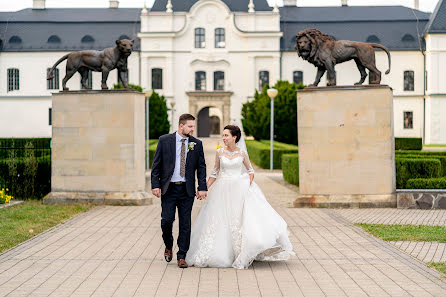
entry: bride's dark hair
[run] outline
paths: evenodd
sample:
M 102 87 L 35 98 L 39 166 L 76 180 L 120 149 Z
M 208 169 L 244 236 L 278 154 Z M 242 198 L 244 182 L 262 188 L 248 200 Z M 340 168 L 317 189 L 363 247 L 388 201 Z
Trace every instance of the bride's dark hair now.
M 241 137 L 241 131 L 239 127 L 234 125 L 228 125 L 224 127 L 224 130 L 229 130 L 232 136 L 236 136 L 236 138 L 235 142 L 238 143 Z

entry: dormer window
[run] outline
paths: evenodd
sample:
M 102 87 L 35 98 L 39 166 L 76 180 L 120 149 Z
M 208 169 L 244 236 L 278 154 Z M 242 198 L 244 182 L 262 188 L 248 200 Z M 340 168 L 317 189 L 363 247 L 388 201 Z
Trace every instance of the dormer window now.
M 51 35 L 48 39 L 48 41 L 46 42 L 51 43 L 61 43 L 61 39 L 56 35 Z
M 119 40 L 127 39 L 130 40 L 130 39 L 131 38 L 126 35 L 121 35 L 119 38 Z
M 14 44 L 20 44 L 22 43 L 22 39 L 18 36 L 15 35 L 13 36 L 9 39 L 9 43 Z
M 379 38 L 375 35 L 371 35 L 367 38 L 366 42 L 373 43 L 379 43 L 381 42 Z
M 406 34 L 402 37 L 402 41 L 405 42 L 414 42 L 415 40 L 415 38 L 410 34 Z
M 85 35 L 81 40 L 82 43 L 93 43 L 95 41 L 93 37 L 89 35 Z

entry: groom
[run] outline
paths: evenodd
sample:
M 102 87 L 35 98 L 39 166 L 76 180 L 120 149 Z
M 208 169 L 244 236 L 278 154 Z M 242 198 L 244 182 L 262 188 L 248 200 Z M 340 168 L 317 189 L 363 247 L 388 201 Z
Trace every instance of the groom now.
M 177 132 L 161 136 L 153 160 L 151 175 L 152 192 L 156 197 L 161 198 L 161 204 L 162 208 L 161 219 L 162 236 L 165 244 L 164 258 L 169 263 L 173 257 L 172 253 L 173 243 L 172 228 L 175 217 L 176 208 L 178 208 L 179 224 L 179 235 L 177 241 L 179 249 L 177 256 L 178 266 L 181 268 L 187 268 L 188 266 L 185 260 L 190 243 L 191 223 L 191 213 L 195 195 L 200 200 L 207 198 L 206 173 L 206 167 L 202 142 L 192 136 L 195 128 L 195 117 L 189 114 L 182 114 L 179 119 L 179 127 Z M 195 171 L 197 171 L 198 183 L 198 193 L 195 192 Z

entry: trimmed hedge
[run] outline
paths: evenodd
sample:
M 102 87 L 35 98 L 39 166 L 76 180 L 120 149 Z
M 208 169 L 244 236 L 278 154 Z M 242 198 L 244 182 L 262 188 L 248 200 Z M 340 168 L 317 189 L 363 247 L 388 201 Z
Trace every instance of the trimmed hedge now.
M 158 143 L 159 140 L 157 139 L 150 139 L 149 142 L 149 158 L 150 156 L 149 163 L 149 168 L 152 168 L 153 161 L 155 153 Z M 147 155 L 146 156 L 147 158 Z
M 9 188 L 9 193 L 16 199 L 41 199 L 51 191 L 51 156 L 46 156 L 33 159 L 32 158 L 24 159 L 0 160 L 0 185 Z
M 440 176 L 445 177 L 446 175 L 446 156 L 436 155 L 428 155 L 420 154 L 417 154 L 413 155 L 401 155 L 400 159 L 401 158 L 414 159 L 436 159 L 440 161 L 441 165 L 441 171 Z M 397 158 L 400 156 L 396 157 Z
M 422 150 L 422 138 L 395 138 L 395 150 Z
M 425 179 L 421 178 L 415 179 L 409 179 L 406 184 L 406 188 L 409 189 L 446 189 L 446 180 L 445 176 L 440 178 L 431 178 Z
M 266 169 L 270 168 L 270 142 L 265 140 L 265 141 L 246 140 L 246 144 L 247 148 L 250 158 L 251 162 L 255 163 L 259 167 Z M 274 142 L 273 167 L 275 169 L 282 169 L 282 155 L 289 154 L 298 153 L 298 146 L 285 144 L 278 142 Z
M 395 162 L 396 164 L 396 185 L 398 189 L 405 189 L 407 185 L 407 181 L 410 179 L 419 178 L 434 178 L 441 177 L 441 162 L 437 159 L 428 159 L 422 158 L 418 159 L 400 158 L 396 158 Z
M 0 160 L 4 160 L 9 158 L 13 156 L 20 159 L 25 157 L 26 155 L 26 151 L 29 149 L 21 148 L 11 148 L 7 149 L 0 149 Z M 51 156 L 51 149 L 32 149 L 34 152 L 34 156 L 37 157 Z
M 284 180 L 291 184 L 293 184 L 299 186 L 299 165 L 298 154 L 285 154 L 283 155 L 282 156 L 282 167 Z
M 31 143 L 33 148 L 36 149 L 50 149 L 51 139 L 52 138 L 0 138 L 0 149 L 8 148 L 8 149 L 12 148 L 19 149 L 25 149 L 27 144 Z

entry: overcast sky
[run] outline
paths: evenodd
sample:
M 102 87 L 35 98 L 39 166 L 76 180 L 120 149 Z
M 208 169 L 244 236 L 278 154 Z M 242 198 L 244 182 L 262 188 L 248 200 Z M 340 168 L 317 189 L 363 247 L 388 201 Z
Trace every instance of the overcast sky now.
M 46 6 L 49 8 L 74 7 L 108 7 L 108 0 L 46 0 Z M 414 0 L 349 0 L 349 5 L 402 5 L 410 7 L 413 7 Z M 32 7 L 33 0 L 0 0 L 0 11 L 13 11 Z M 340 6 L 341 0 L 298 0 L 298 6 Z M 146 1 L 148 7 L 152 6 L 154 0 L 120 0 L 120 7 L 142 7 Z M 425 11 L 432 12 L 439 0 L 419 0 L 420 4 L 420 10 Z M 280 5 L 282 5 L 282 0 L 268 0 L 269 3 L 272 7 L 276 1 Z

